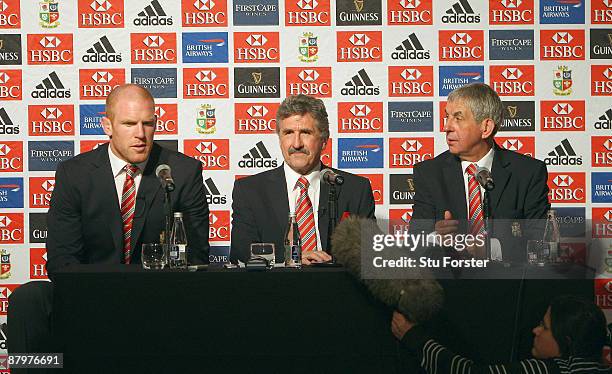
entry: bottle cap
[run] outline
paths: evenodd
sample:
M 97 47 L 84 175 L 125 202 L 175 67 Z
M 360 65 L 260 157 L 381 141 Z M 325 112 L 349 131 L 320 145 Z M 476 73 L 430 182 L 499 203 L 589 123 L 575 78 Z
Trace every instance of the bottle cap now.
M 183 213 L 181 212 L 174 212 L 174 217 L 177 218 L 181 218 L 183 217 Z

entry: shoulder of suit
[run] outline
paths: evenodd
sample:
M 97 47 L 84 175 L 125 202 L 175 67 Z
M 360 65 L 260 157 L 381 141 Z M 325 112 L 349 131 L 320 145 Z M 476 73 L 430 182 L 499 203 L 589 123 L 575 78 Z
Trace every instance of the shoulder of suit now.
M 444 164 L 448 162 L 449 159 L 455 157 L 448 150 L 431 159 L 424 160 L 414 165 L 414 168 L 416 168 L 428 170 L 432 168 L 441 170 L 441 168 Z
M 60 162 L 61 166 L 67 169 L 78 169 L 82 168 L 86 170 L 89 169 L 91 163 L 96 163 L 104 152 L 108 152 L 108 146 L 104 145 L 87 152 L 81 153 L 67 160 Z
M 500 152 L 504 160 L 511 163 L 513 167 L 516 167 L 522 170 L 529 171 L 541 167 L 545 167 L 545 163 L 542 161 L 529 156 L 524 155 L 514 151 L 503 149 L 496 149 L 496 152 Z
M 261 172 L 256 174 L 243 177 L 235 181 L 235 185 L 258 185 L 262 183 L 271 178 L 280 177 L 283 165 L 279 167 L 275 168 Z

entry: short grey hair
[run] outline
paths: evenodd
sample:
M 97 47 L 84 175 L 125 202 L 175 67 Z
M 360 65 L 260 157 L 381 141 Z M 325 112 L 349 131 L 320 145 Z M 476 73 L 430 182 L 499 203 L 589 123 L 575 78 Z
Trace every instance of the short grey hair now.
M 280 105 L 277 112 L 276 119 L 277 123 L 276 130 L 277 135 L 280 130 L 280 125 L 281 121 L 294 115 L 302 115 L 310 114 L 314 119 L 323 139 L 329 139 L 329 124 L 328 115 L 324 104 L 322 100 L 306 95 L 301 94 L 287 97 Z
M 462 101 L 471 111 L 476 121 L 480 123 L 486 119 L 492 119 L 495 125 L 492 136 L 496 134 L 503 122 L 504 116 L 504 106 L 499 96 L 489 85 L 482 83 L 472 83 L 453 90 L 447 97 L 447 102 L 456 101 Z

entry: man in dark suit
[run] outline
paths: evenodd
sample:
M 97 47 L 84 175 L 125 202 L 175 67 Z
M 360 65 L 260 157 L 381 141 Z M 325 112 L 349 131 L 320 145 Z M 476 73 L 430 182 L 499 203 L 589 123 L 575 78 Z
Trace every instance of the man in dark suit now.
M 275 244 L 277 262 L 284 262 L 284 236 L 290 212 L 295 212 L 298 223 L 303 222 L 300 227 L 303 249 L 302 258 L 303 264 L 328 261 L 332 258 L 324 251 L 329 248 L 328 237 L 328 225 L 330 218 L 327 206 L 328 201 L 329 185 L 320 179 L 320 170 L 325 167 L 320 160 L 321 152 L 325 147 L 329 137 L 329 123 L 326 110 L 322 101 L 306 95 L 290 96 L 283 101 L 277 112 L 277 132 L 285 164 L 277 168 L 241 179 L 236 181 L 233 189 L 231 259 L 246 262 L 250 259 L 250 244 L 266 242 Z M 373 218 L 375 209 L 373 196 L 369 181 L 365 178 L 337 170 L 331 169 L 345 178 L 344 184 L 336 187 L 336 193 L 338 204 L 338 219 L 347 214 Z
M 449 94 L 446 109 L 446 121 L 444 129 L 449 150 L 432 159 L 416 164 L 414 168 L 415 194 L 411 227 L 411 231 L 435 232 L 442 235 L 460 232 L 480 233 L 483 228 L 478 209 L 482 201 L 484 190 L 479 185 L 470 197 L 470 180 L 469 169 L 471 164 L 477 167 L 484 167 L 490 170 L 495 186 L 490 193 L 490 217 L 497 220 L 544 219 L 550 206 L 548 201 L 547 170 L 544 162 L 498 147 L 494 141 L 494 137 L 503 120 L 503 105 L 497 93 L 486 84 L 474 83 L 457 89 Z M 504 252 L 504 260 L 514 257 L 512 252 Z M 517 259 L 523 255 L 517 254 Z
M 56 184 L 51 198 L 48 219 L 47 251 L 48 255 L 47 269 L 50 279 L 58 271 L 73 264 L 139 264 L 141 244 L 158 242 L 165 223 L 164 192 L 154 170 L 158 165 L 166 164 L 171 167 L 176 190 L 171 193 L 173 210 L 184 212 L 191 263 L 207 263 L 209 245 L 208 240 L 209 212 L 205 197 L 200 162 L 179 153 L 162 148 L 153 142 L 156 121 L 153 98 L 147 90 L 137 85 L 127 84 L 114 89 L 106 100 L 106 116 L 102 121 L 103 129 L 110 139 L 110 143 L 61 163 L 56 172 Z M 16 289 L 9 302 L 9 350 L 13 352 L 44 352 L 50 343 L 49 323 L 52 301 L 52 284 L 48 282 L 31 282 Z

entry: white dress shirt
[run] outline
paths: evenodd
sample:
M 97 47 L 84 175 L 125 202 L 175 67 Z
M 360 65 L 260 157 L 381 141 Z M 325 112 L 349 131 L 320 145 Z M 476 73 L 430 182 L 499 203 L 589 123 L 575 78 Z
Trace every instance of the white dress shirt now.
M 469 199 L 468 176 L 465 171 L 471 163 L 475 163 L 478 167 L 482 167 L 492 171 L 492 167 L 494 155 L 494 148 L 492 147 L 486 155 L 482 157 L 479 161 L 475 162 L 465 161 L 461 161 L 462 173 L 464 181 L 465 192 L 466 200 L 466 206 L 470 207 L 469 206 Z M 484 199 L 484 188 L 479 185 L 480 190 L 481 194 L 481 199 Z
M 114 154 L 109 144 L 108 150 L 112 173 L 113 175 L 118 199 L 119 207 L 121 207 L 121 199 L 123 188 L 126 178 L 126 173 L 124 168 L 128 163 L 120 158 Z M 134 179 L 136 191 L 138 191 L 139 186 L 142 178 L 142 173 L 147 163 L 148 160 L 141 163 L 136 164 L 139 170 L 135 173 Z
M 307 175 L 302 175 L 309 181 L 308 195 L 312 204 L 316 230 L 315 231 L 317 239 L 317 250 L 322 250 L 321 240 L 318 225 L 318 214 L 320 185 L 320 164 Z M 297 199 L 299 198 L 300 192 L 299 188 L 295 188 L 297 181 L 302 176 L 296 172 L 285 162 L 283 165 L 287 187 L 289 206 L 290 212 L 295 212 L 296 210 Z

